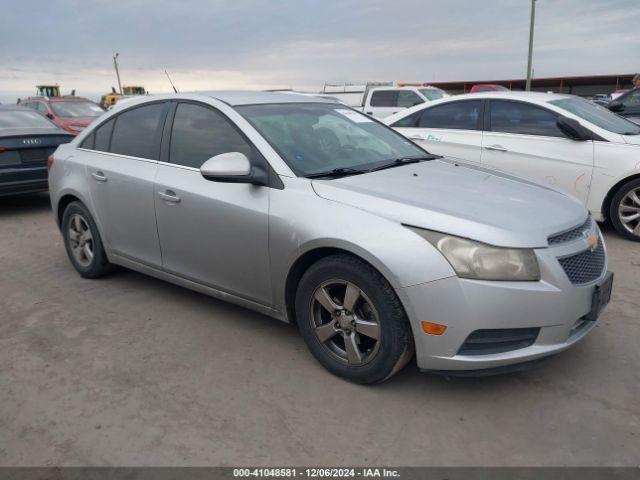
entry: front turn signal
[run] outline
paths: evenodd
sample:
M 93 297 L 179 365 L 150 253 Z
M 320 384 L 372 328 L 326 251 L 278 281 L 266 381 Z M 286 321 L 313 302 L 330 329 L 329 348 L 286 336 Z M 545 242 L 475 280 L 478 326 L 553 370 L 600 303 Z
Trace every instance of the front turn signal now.
M 441 324 L 424 321 L 423 320 L 422 325 L 423 333 L 431 335 L 442 335 L 445 331 L 447 327 Z

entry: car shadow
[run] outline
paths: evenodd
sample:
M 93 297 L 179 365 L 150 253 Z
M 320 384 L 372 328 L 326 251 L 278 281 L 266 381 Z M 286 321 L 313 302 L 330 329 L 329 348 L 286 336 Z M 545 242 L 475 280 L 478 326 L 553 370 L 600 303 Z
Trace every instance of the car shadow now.
M 18 195 L 14 195 L 0 198 L 0 217 L 7 216 L 12 216 L 22 214 L 37 213 L 52 209 L 51 206 L 49 196 L 47 192 L 43 192 L 39 193 L 26 194 Z

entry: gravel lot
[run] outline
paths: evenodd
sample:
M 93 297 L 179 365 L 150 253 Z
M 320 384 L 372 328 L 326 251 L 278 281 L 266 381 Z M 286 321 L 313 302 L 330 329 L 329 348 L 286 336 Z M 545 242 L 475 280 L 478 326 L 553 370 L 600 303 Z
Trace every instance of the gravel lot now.
M 623 240 L 606 227 L 611 269 L 616 273 L 613 301 L 595 329 L 582 343 L 528 372 L 481 379 L 450 379 L 418 373 L 414 364 L 383 386 L 365 387 L 349 384 L 326 373 L 307 351 L 295 328 L 263 316 L 124 269 L 102 280 L 83 280 L 75 273 L 67 259 L 45 195 L 0 199 L 0 465 L 372 465 L 638 465 L 640 446 L 640 245 Z

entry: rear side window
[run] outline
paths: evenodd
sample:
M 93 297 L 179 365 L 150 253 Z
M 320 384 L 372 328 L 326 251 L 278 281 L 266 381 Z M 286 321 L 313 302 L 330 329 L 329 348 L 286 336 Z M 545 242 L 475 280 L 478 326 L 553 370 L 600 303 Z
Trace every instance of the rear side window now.
M 199 105 L 187 103 L 182 103 L 177 106 L 173 124 L 170 147 L 170 162 L 176 164 L 195 168 L 199 168 L 208 159 L 219 154 L 233 152 L 240 152 L 251 158 L 252 149 L 250 145 L 234 127 L 226 117 L 211 108 Z
M 468 101 L 458 101 L 428 108 L 424 110 L 417 125 L 420 128 L 459 129 L 460 130 L 478 130 L 481 107 L 481 100 L 470 100 Z
M 391 125 L 391 127 L 405 127 L 403 128 L 415 127 L 422 113 L 423 112 L 419 111 L 412 114 L 402 118 Z
M 381 90 L 379 91 L 374 91 L 372 94 L 370 104 L 373 107 L 396 107 L 396 98 L 397 92 L 392 90 Z
M 95 146 L 95 138 L 96 134 L 95 130 L 89 134 L 82 142 L 80 145 L 80 148 L 90 149 L 93 150 Z
M 498 101 L 492 100 L 490 103 L 490 130 L 496 132 L 541 136 L 558 137 L 565 137 L 563 132 L 556 126 L 557 115 L 549 110 L 526 103 L 509 101 Z
M 398 91 L 396 106 L 403 108 L 408 108 L 423 103 L 423 101 L 415 92 L 411 91 L 404 91 L 400 90 L 402 91 Z
M 103 124 L 95 130 L 95 138 L 94 149 L 99 151 L 109 152 L 109 144 L 114 123 L 114 119 L 112 119 L 107 122 Z
M 155 160 L 159 159 L 160 141 L 160 126 L 165 114 L 165 103 L 159 103 L 138 107 L 121 113 L 116 119 L 111 139 L 110 152 L 135 157 Z

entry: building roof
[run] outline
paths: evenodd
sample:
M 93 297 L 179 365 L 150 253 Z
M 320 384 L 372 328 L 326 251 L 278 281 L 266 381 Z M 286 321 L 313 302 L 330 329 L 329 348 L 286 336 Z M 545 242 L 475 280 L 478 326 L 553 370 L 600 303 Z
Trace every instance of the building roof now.
M 607 75 L 572 76 L 537 78 L 532 78 L 532 86 L 538 88 L 551 87 L 551 88 L 575 86 L 594 85 L 602 85 L 630 83 L 635 74 L 609 74 Z M 469 88 L 477 84 L 493 84 L 502 85 L 511 88 L 524 88 L 526 83 L 526 79 L 496 79 L 492 80 L 476 80 L 436 82 L 430 84 L 446 90 L 463 90 Z

